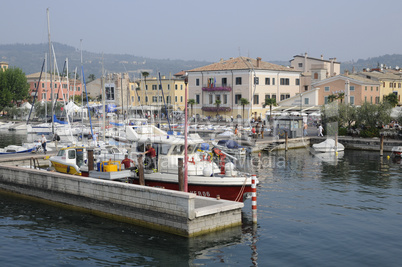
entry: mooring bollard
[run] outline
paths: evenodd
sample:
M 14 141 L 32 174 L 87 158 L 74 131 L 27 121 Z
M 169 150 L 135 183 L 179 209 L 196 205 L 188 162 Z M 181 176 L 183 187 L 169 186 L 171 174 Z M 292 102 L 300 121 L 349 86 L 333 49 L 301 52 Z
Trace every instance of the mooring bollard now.
M 251 184 L 252 190 L 252 211 L 253 223 L 257 223 L 257 202 L 256 185 L 256 175 L 252 175 L 252 186 Z

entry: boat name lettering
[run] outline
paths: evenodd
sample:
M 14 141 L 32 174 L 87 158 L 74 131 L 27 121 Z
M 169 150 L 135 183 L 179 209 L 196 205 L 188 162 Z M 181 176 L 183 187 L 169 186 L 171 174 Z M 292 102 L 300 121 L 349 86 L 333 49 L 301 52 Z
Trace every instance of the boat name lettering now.
M 193 193 L 200 196 L 210 197 L 211 195 L 209 191 L 190 191 L 190 193 Z

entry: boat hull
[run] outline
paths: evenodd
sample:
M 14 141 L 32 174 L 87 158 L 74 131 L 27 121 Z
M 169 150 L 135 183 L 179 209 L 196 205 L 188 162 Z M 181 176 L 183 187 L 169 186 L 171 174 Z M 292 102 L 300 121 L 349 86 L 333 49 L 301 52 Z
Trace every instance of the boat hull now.
M 242 202 L 244 198 L 251 194 L 252 191 L 251 186 L 251 178 L 242 178 L 244 177 L 230 178 L 234 182 L 228 182 L 224 180 L 228 178 L 216 177 L 217 182 L 211 182 L 211 179 L 207 179 L 210 181 L 202 182 L 201 176 L 189 176 L 188 181 L 188 192 L 193 193 L 200 196 L 224 199 L 234 201 L 238 201 Z M 179 190 L 179 187 L 177 175 L 174 176 L 176 180 L 174 181 L 170 179 L 158 179 L 156 174 L 151 178 L 145 174 L 145 185 L 147 186 L 156 187 L 173 190 Z M 134 184 L 139 184 L 139 177 L 135 177 L 131 179 Z M 162 174 L 164 178 L 169 178 L 170 174 Z

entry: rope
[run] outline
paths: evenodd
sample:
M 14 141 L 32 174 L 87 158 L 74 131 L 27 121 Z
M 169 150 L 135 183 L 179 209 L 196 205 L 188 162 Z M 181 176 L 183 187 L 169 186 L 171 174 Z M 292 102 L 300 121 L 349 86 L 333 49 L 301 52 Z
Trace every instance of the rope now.
M 239 202 L 244 193 L 246 183 L 247 179 L 247 177 L 245 177 L 243 184 L 238 194 L 238 195 L 235 200 L 237 202 Z

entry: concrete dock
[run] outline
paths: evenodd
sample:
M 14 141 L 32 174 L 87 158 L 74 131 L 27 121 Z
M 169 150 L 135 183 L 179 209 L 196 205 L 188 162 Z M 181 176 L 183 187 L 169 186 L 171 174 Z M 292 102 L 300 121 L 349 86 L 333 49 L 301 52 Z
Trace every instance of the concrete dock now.
M 44 155 L 31 155 L 21 156 L 12 155 L 14 157 L 0 158 L 0 189 L 9 193 L 18 194 L 39 201 L 72 209 L 76 209 L 96 215 L 145 227 L 159 230 L 186 237 L 191 237 L 235 226 L 241 225 L 241 210 L 245 204 L 237 202 L 202 197 L 189 193 L 124 183 L 64 174 L 43 170 L 34 169 L 27 167 L 33 158 L 45 164 Z M 27 165 L 22 164 L 24 161 Z

